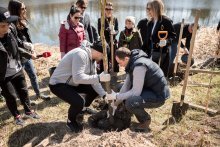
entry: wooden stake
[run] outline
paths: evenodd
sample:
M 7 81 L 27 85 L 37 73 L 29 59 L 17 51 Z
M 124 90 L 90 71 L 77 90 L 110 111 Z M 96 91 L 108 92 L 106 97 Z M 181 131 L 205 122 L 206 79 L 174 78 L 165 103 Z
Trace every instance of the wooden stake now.
M 177 50 L 175 63 L 174 70 L 174 76 L 175 78 L 176 74 L 178 62 L 179 55 L 181 42 L 182 38 L 184 23 L 184 19 L 182 19 L 180 31 L 180 33 L 179 37 Z
M 103 48 L 103 60 L 104 72 L 107 73 L 108 73 L 108 59 L 107 55 L 106 42 L 104 34 L 105 26 L 105 12 L 106 0 L 100 0 L 101 12 L 101 30 L 100 34 Z M 113 108 L 111 106 L 111 102 L 110 100 L 108 104 L 109 106 L 109 111 L 108 109 L 109 115 L 109 119 L 111 124 L 115 123 L 114 122 L 114 119 L 112 113 L 113 115 Z M 110 94 L 111 92 L 110 82 L 106 82 L 104 83 L 106 92 Z
M 180 105 L 181 107 L 184 101 L 185 93 L 187 85 L 188 78 L 189 74 L 189 70 L 191 63 L 192 56 L 193 52 L 195 39 L 197 30 L 198 23 L 200 10 L 199 12 L 199 10 L 197 10 L 195 19 L 194 24 L 192 36 L 190 43 L 190 48 L 189 55 L 186 68 L 184 81 L 182 91 Z

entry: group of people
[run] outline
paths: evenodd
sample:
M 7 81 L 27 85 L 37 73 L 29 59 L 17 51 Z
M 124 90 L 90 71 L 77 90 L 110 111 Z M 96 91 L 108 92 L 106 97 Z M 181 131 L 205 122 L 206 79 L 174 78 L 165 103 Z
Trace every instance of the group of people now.
M 147 11 L 152 19 L 152 20 L 145 24 L 147 28 L 141 26 L 141 31 L 144 36 L 143 29 L 146 29 L 145 38 L 142 37 L 140 31 L 136 28 L 135 17 L 131 16 L 127 16 L 125 20 L 125 29 L 120 32 L 119 41 L 116 40 L 116 36 L 119 32 L 118 27 L 118 22 L 117 18 L 113 16 L 113 4 L 109 2 L 106 3 L 105 10 L 105 28 L 104 30 L 105 40 L 108 45 L 106 49 L 108 54 L 109 47 L 113 42 L 115 61 L 120 67 L 124 67 L 127 74 L 124 84 L 118 93 L 114 92 L 108 93 L 101 87 L 101 82 L 110 82 L 110 75 L 103 72 L 103 69 L 97 68 L 97 63 L 100 65 L 103 58 L 103 48 L 101 40 L 92 40 L 87 36 L 95 36 L 93 35 L 85 35 L 89 33 L 88 29 L 83 28 L 84 24 L 83 24 L 85 17 L 89 15 L 84 11 L 88 4 L 88 0 L 78 0 L 75 4 L 71 6 L 67 19 L 61 23 L 59 35 L 60 41 L 61 60 L 51 76 L 49 83 L 50 90 L 57 96 L 69 104 L 67 125 L 73 132 L 79 132 L 83 129 L 82 120 L 77 119 L 82 115 L 84 109 L 89 106 L 97 96 L 109 100 L 115 100 L 114 104 L 117 108 L 122 102 L 130 113 L 135 115 L 140 124 L 136 126 L 136 130 L 144 130 L 148 129 L 152 118 L 143 108 L 156 108 L 162 106 L 165 102 L 166 99 L 170 97 L 170 93 L 164 72 L 155 61 L 156 59 L 151 47 L 155 47 L 155 52 L 159 52 L 160 46 L 157 45 L 160 41 L 157 34 L 158 30 L 168 31 L 167 42 L 171 43 L 175 39 L 176 35 L 170 19 L 163 15 L 163 3 L 159 0 L 153 0 L 148 2 L 147 7 Z M 167 54 L 169 44 L 165 43 L 163 46 L 163 53 Z M 101 17 L 98 20 L 98 35 L 100 35 L 101 29 Z M 113 36 L 113 41 L 110 40 L 112 34 Z M 98 69 L 100 73 L 96 73 Z M 92 33 L 97 31 L 90 31 Z M 86 22 L 91 22 L 87 20 Z
M 160 0 L 151 0 L 147 3 L 146 8 L 147 13 L 150 19 L 145 18 L 140 21 L 136 28 L 135 17 L 129 15 L 125 19 L 125 29 L 119 33 L 118 22 L 117 18 L 113 14 L 113 3 L 107 2 L 105 8 L 105 27 L 104 34 L 107 45 L 106 49 L 109 54 L 109 47 L 113 42 L 115 60 L 113 62 L 118 63 L 115 69 L 111 69 L 117 72 L 119 67 L 124 67 L 127 75 L 123 85 L 119 92 L 115 92 L 107 93 L 102 87 L 101 82 L 109 82 L 111 78 L 110 74 L 103 72 L 102 64 L 103 54 L 103 45 L 100 39 L 101 25 L 101 18 L 98 19 L 98 31 L 91 24 L 89 15 L 85 11 L 88 6 L 88 0 L 77 0 L 71 7 L 66 20 L 61 23 L 59 34 L 60 46 L 61 60 L 52 74 L 49 83 L 49 87 L 52 93 L 70 105 L 68 112 L 67 126 L 74 132 L 79 132 L 83 130 L 82 120 L 77 119 L 89 106 L 97 96 L 109 100 L 113 100 L 116 107 L 123 103 L 125 107 L 130 113 L 135 115 L 139 123 L 136 127 L 137 130 L 144 130 L 148 129 L 151 122 L 151 116 L 143 109 L 148 108 L 156 108 L 162 106 L 170 96 L 170 93 L 166 78 L 169 73 L 169 68 L 176 55 L 177 44 L 180 28 L 180 23 L 174 24 L 171 19 L 164 15 L 164 3 Z M 25 4 L 18 0 L 9 0 L 8 10 L 0 6 L 0 81 L 1 93 L 5 98 L 7 106 L 14 117 L 16 124 L 23 125 L 24 123 L 16 105 L 16 98 L 20 99 L 25 111 L 25 115 L 37 119 L 41 118 L 36 112 L 32 111 L 23 69 L 23 67 L 28 74 L 37 97 L 45 99 L 49 99 L 48 97 L 40 93 L 37 78 L 32 59 L 37 59 L 35 51 L 28 32 Z M 182 45 L 185 54 L 188 54 L 193 24 L 185 24 L 182 38 L 186 38 L 186 43 Z M 120 33 L 118 42 L 116 37 Z M 112 34 L 113 36 L 113 41 L 110 40 Z

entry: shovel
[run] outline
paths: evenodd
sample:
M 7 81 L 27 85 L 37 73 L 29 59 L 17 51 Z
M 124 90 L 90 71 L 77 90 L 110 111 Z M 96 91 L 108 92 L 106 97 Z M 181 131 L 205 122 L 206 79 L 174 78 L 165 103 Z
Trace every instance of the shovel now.
M 189 57 L 187 61 L 187 64 L 185 74 L 184 82 L 182 90 L 181 98 L 180 102 L 174 101 L 173 104 L 171 112 L 173 117 L 174 117 L 177 122 L 179 122 L 182 118 L 183 115 L 185 115 L 189 107 L 189 104 L 188 103 L 184 103 L 185 93 L 187 85 L 188 78 L 189 74 L 189 70 L 191 62 L 192 55 L 193 51 L 195 38 L 197 30 L 199 16 L 199 12 L 201 11 L 197 10 L 195 19 L 194 24 L 192 36 L 192 38 L 190 42 L 190 48 Z
M 177 81 L 180 81 L 180 78 L 177 76 L 176 75 L 178 62 L 180 47 L 181 42 L 183 31 L 184 23 L 184 19 L 182 19 L 181 25 L 179 38 L 178 43 L 177 52 L 175 62 L 174 70 L 173 77 L 170 78 L 170 83 L 172 86 L 176 86 L 177 85 Z
M 166 43 L 165 43 L 168 36 L 168 31 L 158 31 L 158 37 L 160 40 L 160 44 L 161 42 L 165 44 L 163 45 L 166 46 Z M 162 58 L 162 50 L 163 46 L 160 46 L 160 55 L 158 63 L 159 67 L 160 66 Z M 164 37 L 161 37 L 162 36 Z

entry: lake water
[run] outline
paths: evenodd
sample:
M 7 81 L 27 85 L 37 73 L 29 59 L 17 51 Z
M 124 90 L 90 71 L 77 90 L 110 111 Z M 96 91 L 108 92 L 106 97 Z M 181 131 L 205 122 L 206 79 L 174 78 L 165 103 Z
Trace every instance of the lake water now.
M 28 19 L 30 23 L 30 31 L 33 43 L 43 43 L 51 45 L 59 45 L 58 34 L 61 21 L 65 20 L 68 13 L 70 7 L 74 0 L 23 0 L 27 7 L 28 15 Z M 195 14 L 195 9 L 201 9 L 201 13 L 199 21 L 200 25 L 209 26 L 216 26 L 220 19 L 220 0 L 164 0 L 166 11 L 166 15 L 173 19 L 173 23 L 180 22 L 184 17 L 186 22 L 193 22 Z M 111 0 L 114 5 L 114 15 L 118 18 L 119 22 L 119 28 L 121 31 L 124 27 L 124 20 L 126 16 L 131 15 L 136 16 L 136 23 L 141 19 L 146 17 L 146 13 L 145 9 L 147 0 Z M 90 0 L 89 5 L 86 12 L 90 14 L 92 24 L 97 28 L 97 21 L 100 16 L 99 0 Z M 0 0 L 0 6 L 7 7 L 9 0 Z

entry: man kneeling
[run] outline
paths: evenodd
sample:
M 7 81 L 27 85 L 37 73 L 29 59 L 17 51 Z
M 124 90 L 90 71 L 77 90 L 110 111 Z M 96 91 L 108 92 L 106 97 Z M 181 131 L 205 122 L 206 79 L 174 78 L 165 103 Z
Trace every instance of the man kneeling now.
M 162 106 L 165 102 L 166 99 L 170 97 L 170 93 L 168 85 L 165 77 L 164 76 L 163 72 L 159 66 L 150 59 L 146 57 L 148 55 L 141 50 L 135 49 L 131 51 L 124 47 L 122 47 L 117 50 L 115 54 L 116 56 L 116 60 L 120 66 L 124 67 L 127 74 L 125 81 L 119 93 L 115 93 L 114 91 L 110 94 L 106 95 L 108 99 L 116 99 L 115 105 L 117 106 L 125 100 L 125 106 L 128 111 L 136 116 L 137 119 L 140 123 L 136 126 L 135 131 L 145 131 L 149 130 L 149 126 L 151 122 L 151 118 L 149 114 L 143 108 L 156 108 Z

